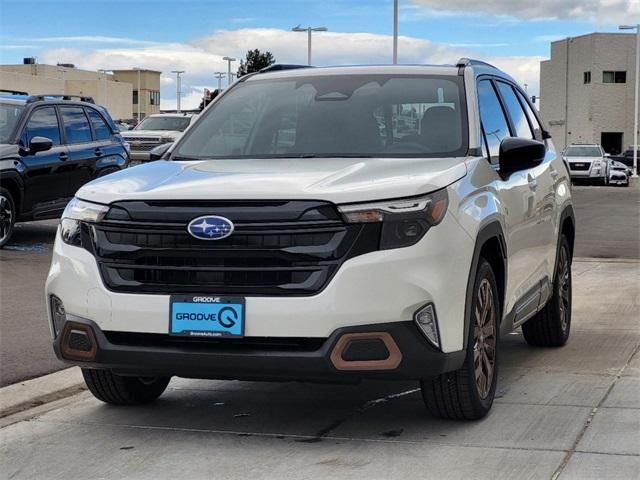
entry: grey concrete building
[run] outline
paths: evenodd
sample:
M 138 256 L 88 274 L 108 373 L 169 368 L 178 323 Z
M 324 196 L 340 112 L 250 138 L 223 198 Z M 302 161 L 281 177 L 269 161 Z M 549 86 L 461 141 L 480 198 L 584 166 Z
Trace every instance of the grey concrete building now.
M 550 130 L 556 147 L 561 150 L 570 143 L 600 143 L 608 153 L 617 154 L 631 146 L 633 142 L 635 61 L 635 34 L 617 33 L 594 33 L 551 42 L 551 59 L 541 62 L 540 111 Z

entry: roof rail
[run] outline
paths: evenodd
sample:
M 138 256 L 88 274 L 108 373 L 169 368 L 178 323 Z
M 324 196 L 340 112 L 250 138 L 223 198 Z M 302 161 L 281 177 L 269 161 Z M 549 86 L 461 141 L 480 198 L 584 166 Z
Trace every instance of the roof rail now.
M 28 92 L 21 91 L 8 89 L 0 89 L 0 93 L 4 93 L 12 95 L 29 95 Z
M 78 95 L 66 94 L 40 94 L 36 95 L 32 95 L 28 98 L 26 103 L 32 103 L 38 101 L 42 101 L 47 100 L 53 98 L 58 98 L 62 100 L 71 100 L 75 98 L 79 99 L 80 101 L 95 104 L 93 98 L 89 96 Z
M 474 59 L 463 57 L 464 58 L 460 58 L 456 64 L 456 67 L 461 68 L 463 68 L 469 66 L 483 66 L 492 68 L 497 69 L 495 66 L 486 62 Z
M 312 68 L 314 67 L 309 65 L 287 64 L 274 64 L 259 70 L 259 73 L 264 73 L 274 71 L 286 70 L 306 68 Z

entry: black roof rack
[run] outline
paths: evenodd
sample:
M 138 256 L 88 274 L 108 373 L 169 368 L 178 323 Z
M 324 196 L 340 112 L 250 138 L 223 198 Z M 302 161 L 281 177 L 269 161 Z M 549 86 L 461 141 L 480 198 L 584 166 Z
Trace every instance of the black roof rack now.
M 287 64 L 274 64 L 259 70 L 259 73 L 264 73 L 273 71 L 288 70 L 306 68 L 312 68 L 314 67 L 309 65 Z
M 0 93 L 7 93 L 13 95 L 29 95 L 28 92 L 21 91 L 8 89 L 0 89 Z
M 31 103 L 39 101 L 43 101 L 47 100 L 51 98 L 58 98 L 62 100 L 71 100 L 75 98 L 79 99 L 80 101 L 95 104 L 93 98 L 89 96 L 76 95 L 68 94 L 40 94 L 36 95 L 32 95 L 28 98 L 26 103 Z
M 456 67 L 461 68 L 463 68 L 469 66 L 483 66 L 491 68 L 498 69 L 495 66 L 486 62 L 474 59 L 463 57 L 464 58 L 460 58 L 456 64 Z

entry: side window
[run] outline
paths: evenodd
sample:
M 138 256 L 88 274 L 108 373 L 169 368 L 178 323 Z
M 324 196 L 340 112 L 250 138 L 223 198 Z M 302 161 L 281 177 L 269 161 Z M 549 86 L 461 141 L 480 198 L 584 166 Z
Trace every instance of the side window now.
M 518 99 L 512 86 L 503 82 L 497 82 L 498 89 L 499 89 L 510 117 L 512 121 L 516 136 L 529 139 L 533 139 L 533 134 L 526 115 Z
M 530 121 L 530 123 L 533 127 L 534 131 L 534 138 L 538 140 L 542 140 L 542 128 L 539 122 L 537 117 L 527 100 L 522 93 L 516 90 L 516 92 L 521 101 L 521 102 L 524 107 Z
M 482 124 L 488 144 L 489 153 L 492 158 L 498 158 L 500 143 L 504 138 L 510 136 L 510 133 L 507 121 L 492 83 L 488 80 L 481 80 L 478 84 L 478 95 L 480 115 Z
M 111 130 L 100 115 L 95 110 L 91 109 L 86 109 L 89 118 L 94 132 L 95 140 L 103 140 L 108 139 L 111 135 Z
M 67 144 L 83 143 L 92 141 L 91 129 L 89 123 L 82 107 L 60 107 L 61 116 Z
M 61 143 L 58 119 L 54 107 L 43 107 L 35 110 L 30 117 L 26 126 L 22 139 L 25 146 L 27 146 L 33 137 L 39 136 L 51 139 L 54 145 L 58 145 Z

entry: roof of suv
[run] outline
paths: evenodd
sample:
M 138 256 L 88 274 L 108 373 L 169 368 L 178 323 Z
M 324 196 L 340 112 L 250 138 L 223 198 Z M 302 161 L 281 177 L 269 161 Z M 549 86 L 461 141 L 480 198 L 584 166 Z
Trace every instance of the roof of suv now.
M 87 103 L 96 106 L 93 98 L 86 96 L 62 94 L 44 94 L 32 95 L 20 93 L 7 93 L 0 91 L 0 102 L 16 105 L 23 105 L 44 102 L 67 103 Z
M 274 79 L 332 75 L 377 74 L 424 75 L 443 75 L 452 76 L 460 74 L 462 69 L 471 69 L 475 76 L 489 74 L 501 77 L 516 82 L 509 75 L 492 65 L 479 61 L 462 59 L 455 65 L 421 65 L 417 64 L 411 65 L 363 65 L 319 67 L 290 65 L 286 66 L 273 65 L 256 74 L 247 75 L 239 81 L 250 81 L 270 78 Z

